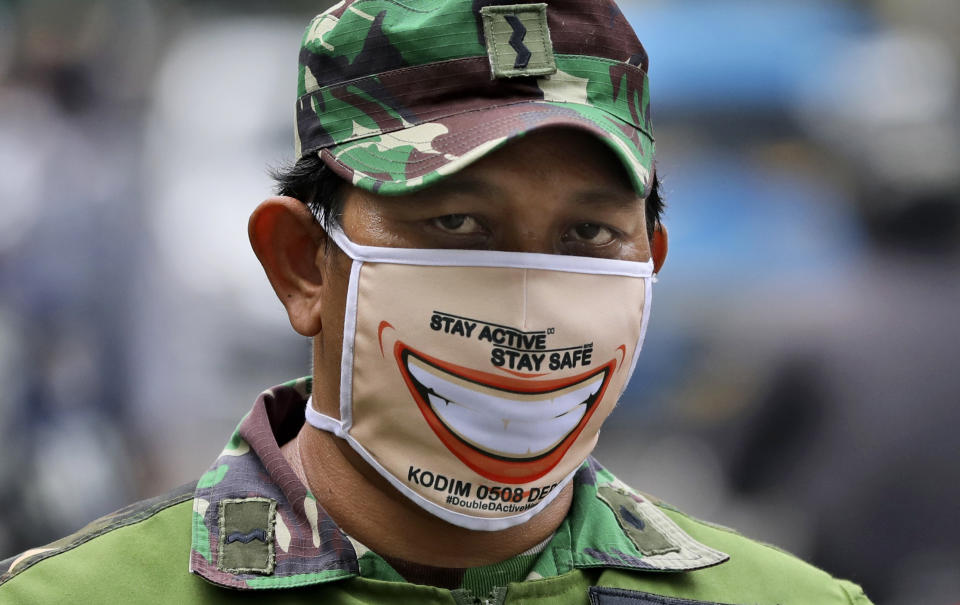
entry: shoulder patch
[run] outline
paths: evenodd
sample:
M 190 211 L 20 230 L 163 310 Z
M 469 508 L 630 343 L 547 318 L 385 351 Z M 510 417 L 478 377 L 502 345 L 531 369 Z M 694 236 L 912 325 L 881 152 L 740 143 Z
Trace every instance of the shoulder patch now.
M 481 9 L 483 27 L 493 78 L 509 78 L 527 76 L 544 76 L 556 73 L 557 69 L 547 21 L 547 5 L 544 3 L 486 6 Z
M 274 538 L 277 502 L 271 499 L 258 497 L 239 499 L 224 499 L 219 502 L 218 520 L 219 524 L 219 550 L 217 564 L 219 570 L 235 574 L 243 573 L 272 574 L 275 566 Z
M 589 587 L 588 592 L 590 605 L 722 605 L 711 601 L 698 601 L 652 594 L 643 592 L 624 589 L 604 587 Z
M 46 559 L 68 551 L 116 529 L 132 525 L 145 520 L 170 507 L 192 499 L 195 490 L 196 482 L 191 482 L 154 498 L 137 502 L 98 519 L 76 532 L 44 547 L 32 549 L 0 562 L 0 585 L 36 564 Z
M 624 536 L 636 549 L 644 568 L 666 571 L 690 571 L 714 566 L 729 560 L 729 555 L 699 542 L 685 532 L 663 512 L 628 486 L 612 476 L 597 481 L 595 497 L 609 508 Z
M 644 556 L 662 555 L 668 553 L 679 552 L 680 548 L 667 539 L 645 516 L 641 508 L 628 492 L 609 485 L 601 485 L 597 491 L 597 496 L 613 511 L 618 523 L 630 540 Z

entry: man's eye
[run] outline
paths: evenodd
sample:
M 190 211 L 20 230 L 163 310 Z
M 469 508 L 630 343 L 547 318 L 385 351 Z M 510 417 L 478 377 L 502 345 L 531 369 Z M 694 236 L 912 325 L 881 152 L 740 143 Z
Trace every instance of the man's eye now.
M 467 234 L 474 233 L 479 230 L 479 224 L 473 217 L 463 214 L 453 214 L 443 216 L 433 219 L 434 224 L 441 229 L 447 232 L 455 234 Z
M 600 225 L 589 223 L 582 223 L 569 230 L 566 240 L 583 243 L 588 243 L 592 245 L 603 245 L 611 242 L 614 238 L 613 232 L 608 228 Z

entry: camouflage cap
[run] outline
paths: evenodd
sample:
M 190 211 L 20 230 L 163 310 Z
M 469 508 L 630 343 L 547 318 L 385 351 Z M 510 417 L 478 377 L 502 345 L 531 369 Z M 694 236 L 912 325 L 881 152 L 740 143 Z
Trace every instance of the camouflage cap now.
M 554 126 L 573 127 L 593 133 L 607 143 L 623 162 L 638 194 L 645 196 L 651 185 L 654 148 L 650 116 L 647 55 L 630 25 L 612 0 L 552 0 L 546 3 L 510 4 L 495 0 L 344 0 L 312 20 L 305 33 L 300 50 L 296 132 L 296 158 L 316 152 L 333 171 L 359 187 L 383 194 L 409 193 L 459 170 L 510 140 L 533 130 Z

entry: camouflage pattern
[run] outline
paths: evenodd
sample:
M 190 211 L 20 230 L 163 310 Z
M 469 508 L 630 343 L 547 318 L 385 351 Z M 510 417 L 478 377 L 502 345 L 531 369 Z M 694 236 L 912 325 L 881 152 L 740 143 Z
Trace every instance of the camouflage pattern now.
M 302 379 L 268 390 L 262 394 L 251 411 L 242 421 L 216 461 L 198 482 L 194 497 L 192 543 L 189 569 L 216 584 L 232 588 L 275 588 L 307 585 L 356 576 L 359 572 L 355 553 L 351 544 L 329 516 L 325 514 L 281 454 L 272 425 L 288 429 L 294 433 L 303 422 L 304 405 L 309 394 L 310 379 Z M 221 501 L 235 501 L 244 499 L 267 499 L 276 502 L 273 531 L 274 557 L 271 575 L 234 571 L 220 560 Z
M 397 567 L 401 562 L 386 560 L 342 532 L 299 479 L 280 451 L 280 444 L 291 438 L 302 425 L 312 380 L 305 378 L 263 392 L 217 459 L 197 483 L 193 506 L 190 570 L 217 585 L 241 589 L 264 589 L 320 584 L 355 576 L 386 581 L 405 582 Z M 532 580 L 561 575 L 578 568 L 611 568 L 634 571 L 680 571 L 709 567 L 727 560 L 727 556 L 692 539 L 652 503 L 626 486 L 591 458 L 574 477 L 574 500 L 571 511 L 550 541 L 509 560 L 485 567 L 461 570 L 460 587 L 488 592 L 511 581 Z M 260 529 L 244 522 L 241 537 L 254 547 L 268 539 L 272 541 L 270 565 L 257 572 L 238 568 L 233 562 L 221 560 L 224 554 L 221 528 L 236 525 L 236 520 L 224 519 L 224 502 L 235 504 L 242 501 L 276 503 Z M 646 527 L 646 536 L 656 535 L 658 550 L 651 553 L 645 544 L 636 540 Z M 614 492 L 617 498 L 615 507 L 608 502 Z
M 489 595 L 483 602 L 505 604 L 606 603 L 689 603 L 870 604 L 859 586 L 835 578 L 775 548 L 749 540 L 732 531 L 700 522 L 630 489 L 592 459 L 576 473 L 571 511 L 548 542 L 508 560 L 482 568 L 447 570 L 455 580 L 436 583 L 452 590 L 408 583 L 403 577 L 414 565 L 383 558 L 344 534 L 317 504 L 285 460 L 278 446 L 300 431 L 310 380 L 303 379 L 265 391 L 210 469 L 195 485 L 125 508 L 60 541 L 0 562 L 0 603 L 227 603 L 251 597 L 266 603 L 389 603 L 427 605 L 480 602 L 476 595 Z M 236 551 L 220 561 L 221 543 Z M 187 573 L 187 549 L 193 574 Z
M 388 0 L 346 0 L 313 19 L 306 30 L 300 50 L 295 140 L 297 158 L 316 152 L 338 175 L 362 188 L 384 194 L 402 194 L 422 188 L 458 170 L 509 141 L 535 129 L 553 126 L 575 127 L 594 134 L 607 143 L 624 164 L 638 194 L 645 197 L 651 183 L 654 152 L 647 71 L 647 55 L 624 16 L 612 0 L 555 0 L 544 5 L 492 0 L 424 0 L 413 4 Z M 546 30 L 531 16 L 544 6 Z

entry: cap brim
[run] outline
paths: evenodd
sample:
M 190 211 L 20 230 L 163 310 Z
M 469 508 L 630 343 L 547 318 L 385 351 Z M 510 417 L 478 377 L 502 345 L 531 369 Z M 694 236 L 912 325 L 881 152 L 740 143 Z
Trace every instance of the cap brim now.
M 586 131 L 595 135 L 607 144 L 622 162 L 638 195 L 645 197 L 651 186 L 654 142 L 646 133 L 600 109 L 588 105 L 547 101 L 530 101 L 457 114 L 392 132 L 372 135 L 318 151 L 320 156 L 331 169 L 346 180 L 363 189 L 386 195 L 397 195 L 414 192 L 462 169 L 514 139 L 536 130 L 551 127 L 568 127 Z

